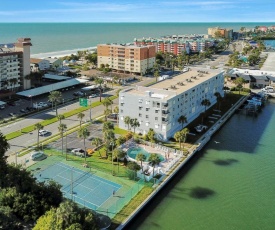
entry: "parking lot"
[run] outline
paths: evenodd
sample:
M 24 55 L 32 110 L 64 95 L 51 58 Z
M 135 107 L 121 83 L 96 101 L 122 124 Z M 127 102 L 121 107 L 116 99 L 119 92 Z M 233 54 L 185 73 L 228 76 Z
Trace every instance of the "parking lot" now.
M 102 140 L 103 136 L 102 130 L 103 124 L 101 123 L 96 123 L 96 122 L 91 125 L 87 127 L 90 133 L 90 135 L 86 140 L 86 148 L 95 148 L 95 146 L 92 146 L 91 143 L 94 138 L 101 138 Z M 83 139 L 79 138 L 78 139 L 77 132 L 73 132 L 67 136 L 67 147 L 68 153 L 71 153 L 71 150 L 78 148 L 84 149 L 84 146 Z M 49 147 L 60 150 L 61 152 L 62 148 L 62 139 L 59 139 L 51 143 Z M 65 152 L 66 141 L 66 137 L 64 137 L 64 144 L 63 146 Z

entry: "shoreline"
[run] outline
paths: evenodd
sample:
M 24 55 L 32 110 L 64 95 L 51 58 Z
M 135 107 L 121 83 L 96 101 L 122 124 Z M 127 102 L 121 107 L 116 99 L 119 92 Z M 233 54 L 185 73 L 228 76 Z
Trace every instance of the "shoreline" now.
M 33 54 L 30 55 L 32 59 L 33 58 L 41 58 L 41 59 L 50 57 L 53 58 L 60 58 L 66 56 L 70 56 L 72 54 L 76 55 L 78 51 L 82 51 L 87 50 L 90 52 L 96 52 L 94 51 L 98 48 L 95 46 L 92 47 L 82 48 L 73 49 L 69 50 L 55 51 L 43 53 Z

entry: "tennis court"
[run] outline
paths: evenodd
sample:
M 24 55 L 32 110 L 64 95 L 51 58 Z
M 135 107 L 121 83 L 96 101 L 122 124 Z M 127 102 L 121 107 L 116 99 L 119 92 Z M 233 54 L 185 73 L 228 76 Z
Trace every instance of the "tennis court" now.
M 83 171 L 77 168 L 73 167 L 61 162 L 58 162 L 45 169 L 42 171 L 40 171 L 34 175 L 38 181 L 42 182 L 44 181 L 53 180 L 57 182 L 62 186 L 61 190 L 65 197 L 73 200 L 83 206 L 96 210 L 100 207 L 109 199 L 113 197 L 114 193 L 116 193 L 122 186 L 118 184 L 102 178 L 95 175 L 89 172 Z

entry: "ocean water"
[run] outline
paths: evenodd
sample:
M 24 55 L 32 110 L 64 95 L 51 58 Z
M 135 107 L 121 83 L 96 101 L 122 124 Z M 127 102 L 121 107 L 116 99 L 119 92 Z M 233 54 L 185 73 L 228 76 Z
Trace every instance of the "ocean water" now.
M 103 43 L 112 43 L 110 42 L 125 43 L 132 42 L 134 38 L 151 37 L 158 37 L 166 35 L 179 34 L 207 34 L 207 28 L 210 27 L 219 26 L 225 28 L 231 28 L 237 32 L 243 26 L 247 28 L 252 28 L 258 25 L 264 25 L 268 26 L 274 23 L 218 23 L 215 22 L 211 23 L 0 23 L 0 44 L 7 43 L 14 43 L 18 37 L 31 37 L 33 45 L 31 49 L 31 54 L 37 54 L 78 49 L 85 49 L 89 47 L 94 47 L 98 44 Z
M 217 134 L 213 137 L 209 143 L 171 182 L 143 211 L 128 229 L 151 230 L 157 229 L 182 230 L 244 230 L 248 229 L 271 230 L 275 230 L 275 179 L 275 143 L 274 139 L 275 133 L 275 100 L 270 100 L 266 105 L 261 113 L 257 117 L 235 114 Z

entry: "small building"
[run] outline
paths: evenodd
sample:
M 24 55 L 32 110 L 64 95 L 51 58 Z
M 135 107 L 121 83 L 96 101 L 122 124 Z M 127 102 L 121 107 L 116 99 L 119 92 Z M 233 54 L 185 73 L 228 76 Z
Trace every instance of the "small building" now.
M 31 71 L 36 72 L 34 71 L 46 70 L 50 68 L 50 62 L 48 60 L 35 58 L 30 58 L 30 63 Z
M 60 67 L 62 67 L 63 63 L 61 59 L 55 58 L 45 58 L 43 59 L 49 61 L 50 68 L 52 69 L 56 69 Z

